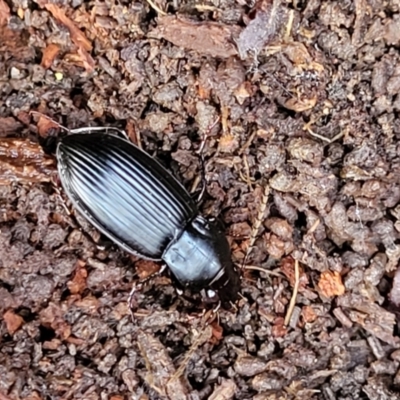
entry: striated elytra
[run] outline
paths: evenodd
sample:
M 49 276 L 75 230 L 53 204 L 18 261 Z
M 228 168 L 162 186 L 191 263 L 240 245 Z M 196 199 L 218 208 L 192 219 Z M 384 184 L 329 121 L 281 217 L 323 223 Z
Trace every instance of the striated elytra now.
M 240 286 L 239 273 L 232 263 L 229 246 L 221 226 L 215 221 L 201 216 L 194 201 L 186 190 L 165 168 L 149 155 L 127 140 L 103 130 L 88 128 L 86 133 L 75 132 L 61 139 L 57 148 L 58 169 L 62 185 L 75 207 L 96 228 L 126 251 L 148 259 L 165 262 L 179 283 L 184 287 L 197 291 L 212 289 L 224 306 L 236 300 Z

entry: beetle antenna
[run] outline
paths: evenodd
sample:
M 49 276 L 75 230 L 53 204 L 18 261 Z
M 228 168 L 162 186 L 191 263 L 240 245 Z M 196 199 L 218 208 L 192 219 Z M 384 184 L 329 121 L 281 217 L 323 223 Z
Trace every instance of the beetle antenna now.
M 29 114 L 36 115 L 44 118 L 50 121 L 56 125 L 60 128 L 64 130 L 69 133 L 70 131 L 70 130 L 56 121 L 50 117 L 40 112 L 36 111 L 30 111 Z
M 132 285 L 132 288 L 128 297 L 127 303 L 131 314 L 132 322 L 136 321 L 135 320 L 134 312 L 135 304 L 134 305 L 135 298 L 135 294 L 143 289 L 144 285 L 156 277 L 162 275 L 165 271 L 167 267 L 167 265 L 166 264 L 162 264 L 160 269 L 147 277 L 136 282 Z
M 206 165 L 204 153 L 205 146 L 208 139 L 211 131 L 216 126 L 220 119 L 219 115 L 214 122 L 207 128 L 203 135 L 203 137 L 198 150 L 197 153 L 199 155 L 200 161 L 201 176 L 202 188 L 199 195 L 197 199 L 198 205 L 203 199 L 207 184 L 206 173 Z M 199 182 L 197 180 L 193 186 L 191 192 L 193 193 L 196 189 Z

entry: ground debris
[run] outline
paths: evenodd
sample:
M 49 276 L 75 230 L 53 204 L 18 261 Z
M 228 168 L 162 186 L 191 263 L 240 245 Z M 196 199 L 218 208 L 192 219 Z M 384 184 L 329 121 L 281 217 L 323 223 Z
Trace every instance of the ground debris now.
M 55 172 L 55 160 L 45 154 L 41 146 L 26 139 L 20 139 L 4 138 L 0 140 L 0 185 L 7 185 L 15 182 L 24 183 L 49 182 L 53 173 Z
M 321 274 L 320 279 L 318 283 L 318 286 L 322 294 L 326 297 L 339 296 L 345 293 L 345 288 L 342 282 L 341 275 L 337 272 L 326 271 Z
M 237 51 L 233 43 L 233 39 L 239 34 L 240 28 L 233 26 L 210 22 L 196 22 L 183 17 L 165 16 L 159 16 L 157 20 L 158 26 L 150 32 L 150 36 L 155 38 L 168 40 L 177 46 L 196 51 L 200 53 L 220 58 L 226 58 L 236 55 Z
M 346 294 L 338 298 L 338 305 L 347 309 L 348 309 L 349 318 L 354 322 L 359 324 L 369 333 L 385 342 L 394 346 L 399 344 L 399 338 L 394 336 L 393 335 L 393 329 L 396 322 L 396 318 L 394 314 L 387 311 L 377 304 L 371 303 L 360 295 Z
M 228 400 L 233 399 L 235 394 L 237 390 L 237 387 L 234 381 L 226 379 L 222 379 L 222 382 L 217 386 L 212 394 L 209 398 L 209 400 Z
M 244 59 L 249 51 L 256 56 L 266 44 L 274 39 L 278 36 L 283 27 L 284 29 L 289 18 L 288 11 L 282 4 L 281 0 L 275 0 L 271 1 L 263 0 L 259 1 L 255 9 L 255 17 L 250 21 L 245 29 L 241 32 L 237 42 L 238 50 L 241 58 Z
M 6 25 L 7 24 L 10 17 L 10 9 L 8 5 L 4 0 L 0 0 L 0 26 Z
M 334 400 L 398 398 L 400 383 L 398 271 L 400 256 L 400 164 L 399 160 L 400 112 L 399 1 L 332 1 L 317 0 L 286 2 L 278 0 L 193 2 L 189 0 L 119 2 L 115 0 L 94 1 L 0 0 L 0 182 L 0 228 L 0 392 L 10 399 L 140 399 L 181 398 Z M 68 133 L 60 127 L 71 129 L 92 126 L 113 126 L 126 130 L 130 139 L 169 169 L 187 189 L 206 190 L 199 209 L 203 216 L 221 218 L 236 266 L 243 265 L 240 298 L 230 311 L 203 309 L 205 294 L 179 292 L 169 269 L 138 287 L 138 282 L 157 272 L 160 263 L 131 256 L 106 240 L 66 200 L 52 173 L 57 168 L 51 155 L 60 137 Z M 134 312 L 126 301 L 135 287 Z M 35 141 L 46 143 L 46 155 Z
M 172 400 L 176 398 L 183 399 L 189 399 L 189 388 L 188 384 L 183 377 L 172 379 L 177 372 L 167 351 L 160 341 L 152 335 L 143 331 L 139 331 L 137 338 L 140 351 L 145 361 L 147 373 L 145 379 L 150 388 L 156 391 L 161 397 Z
M 93 59 L 89 53 L 92 49 L 92 44 L 86 37 L 83 33 L 70 18 L 68 18 L 63 9 L 55 4 L 51 3 L 47 3 L 41 0 L 37 2 L 50 12 L 54 18 L 66 27 L 67 27 L 70 33 L 71 39 L 77 48 L 78 55 L 80 56 L 82 63 L 84 67 L 88 72 L 92 72 L 94 68 L 95 63 Z

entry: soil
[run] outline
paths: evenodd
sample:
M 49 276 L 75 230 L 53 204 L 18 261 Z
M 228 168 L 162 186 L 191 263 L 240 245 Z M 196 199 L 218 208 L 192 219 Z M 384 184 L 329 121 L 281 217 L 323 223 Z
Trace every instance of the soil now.
M 44 0 L 0 0 L 0 399 L 115 399 L 248 399 L 383 400 L 400 398 L 400 270 L 400 119 L 400 1 L 365 0 L 209 1 L 163 0 L 120 1 Z M 126 130 L 131 140 L 160 161 L 195 195 L 201 188 L 200 149 L 204 146 L 206 193 L 200 209 L 205 216 L 218 216 L 225 224 L 234 262 L 243 267 L 241 296 L 234 308 L 213 314 L 195 294 L 178 295 L 168 272 L 155 277 L 135 293 L 132 310 L 127 303 L 132 286 L 159 269 L 159 265 L 127 254 L 105 239 L 71 208 L 57 182 L 52 145 L 70 129 L 92 126 L 111 126 Z

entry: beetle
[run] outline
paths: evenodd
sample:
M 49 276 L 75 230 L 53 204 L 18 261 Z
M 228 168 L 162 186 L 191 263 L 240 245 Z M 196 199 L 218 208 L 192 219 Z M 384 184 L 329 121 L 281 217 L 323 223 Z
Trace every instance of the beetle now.
M 198 292 L 205 290 L 211 300 L 219 300 L 226 309 L 237 299 L 240 286 L 240 276 L 231 259 L 230 248 L 222 226 L 217 220 L 200 215 L 197 205 L 181 183 L 155 159 L 125 138 L 104 128 L 85 128 L 73 131 L 58 142 L 56 153 L 59 177 L 64 190 L 74 206 L 92 225 L 124 250 L 145 259 L 164 262 L 182 287 Z

